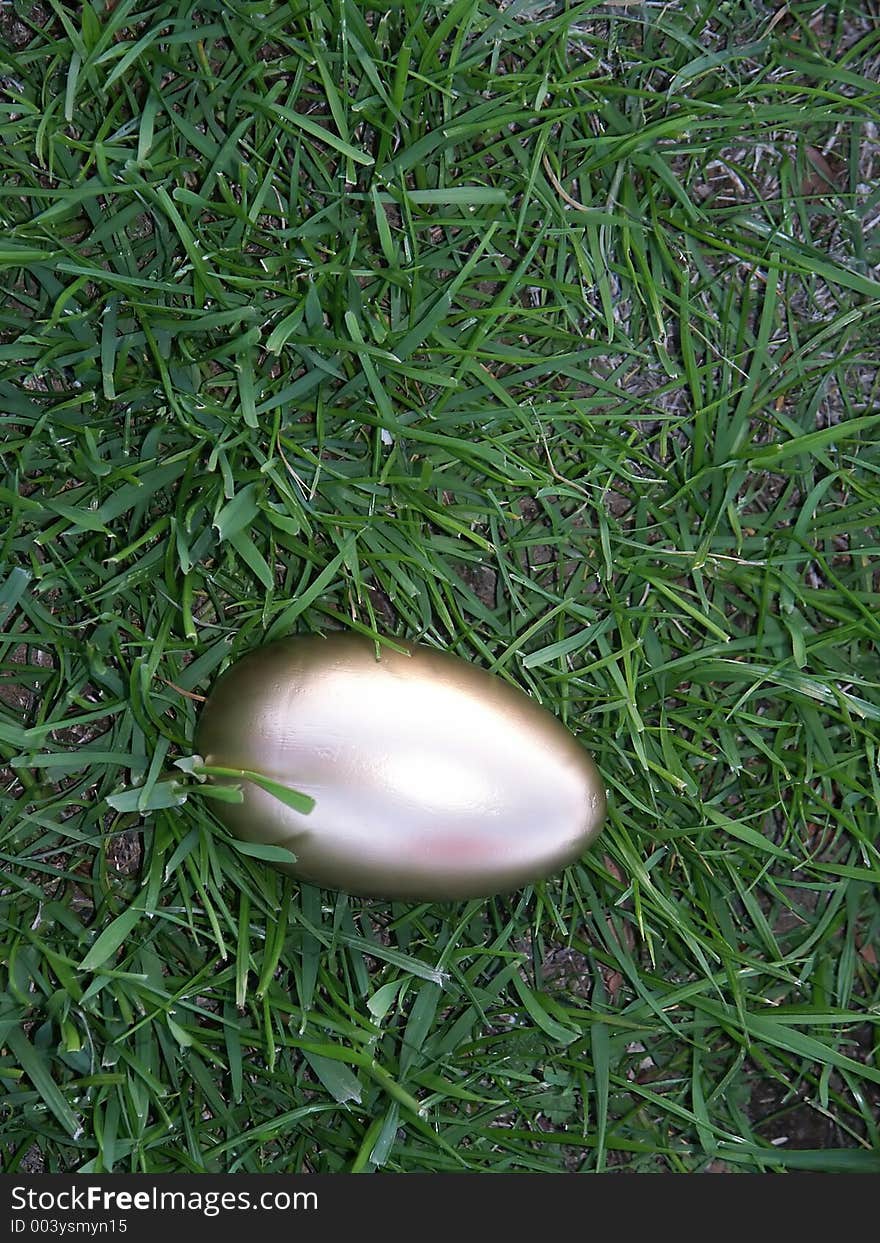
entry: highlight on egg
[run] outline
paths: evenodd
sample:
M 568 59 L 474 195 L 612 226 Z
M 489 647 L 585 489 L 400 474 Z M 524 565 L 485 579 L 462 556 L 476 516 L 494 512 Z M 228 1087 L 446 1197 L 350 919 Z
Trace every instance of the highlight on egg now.
M 285 847 L 297 857 L 287 870 L 304 881 L 368 897 L 419 900 L 454 900 L 508 892 L 556 873 L 580 857 L 602 828 L 606 809 L 604 786 L 590 755 L 554 715 L 509 683 L 449 653 L 393 639 L 389 647 L 351 633 L 281 639 L 247 653 L 220 676 L 201 712 L 194 744 L 208 769 L 246 770 L 313 798 L 315 807 L 306 815 L 251 780 L 242 780 L 243 802 L 217 802 L 217 815 L 236 836 L 247 842 Z

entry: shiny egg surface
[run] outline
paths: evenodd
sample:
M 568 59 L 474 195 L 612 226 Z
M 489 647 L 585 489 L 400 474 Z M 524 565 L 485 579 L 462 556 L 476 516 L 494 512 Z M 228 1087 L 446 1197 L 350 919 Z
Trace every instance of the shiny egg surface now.
M 512 685 L 452 655 L 424 646 L 393 641 L 401 652 L 353 634 L 286 638 L 249 652 L 221 675 L 202 709 L 194 745 L 207 766 L 253 771 L 315 799 L 311 813 L 300 813 L 251 781 L 241 781 L 244 802 L 212 804 L 226 826 L 243 841 L 287 847 L 298 859 L 288 870 L 305 881 L 369 897 L 443 901 L 507 892 L 550 875 L 577 859 L 601 829 L 605 811 L 605 789 L 591 757 L 554 716 Z

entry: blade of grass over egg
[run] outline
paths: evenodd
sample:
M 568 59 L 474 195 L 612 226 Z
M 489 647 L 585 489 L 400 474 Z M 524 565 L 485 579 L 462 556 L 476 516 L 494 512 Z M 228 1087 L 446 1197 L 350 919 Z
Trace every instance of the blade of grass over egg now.
M 296 863 L 296 855 L 287 848 L 268 844 L 243 841 L 237 841 L 232 844 L 234 848 L 244 855 L 270 863 L 291 865 Z
M 198 775 L 244 779 L 258 786 L 286 805 L 303 814 L 309 814 L 315 806 L 315 800 L 308 796 L 264 775 L 251 770 L 209 765 L 197 765 L 194 770 Z

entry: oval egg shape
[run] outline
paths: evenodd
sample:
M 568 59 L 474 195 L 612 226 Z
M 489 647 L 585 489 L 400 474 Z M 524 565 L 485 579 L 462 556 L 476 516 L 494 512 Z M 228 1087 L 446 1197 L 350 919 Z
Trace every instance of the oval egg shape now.
M 195 744 L 206 765 L 251 770 L 312 797 L 316 804 L 309 814 L 300 813 L 254 783 L 242 780 L 243 803 L 214 802 L 216 814 L 239 839 L 291 849 L 298 862 L 285 870 L 310 883 L 368 897 L 449 901 L 507 892 L 550 875 L 576 860 L 599 832 L 605 816 L 605 790 L 592 759 L 558 719 L 523 692 L 478 667 L 437 649 L 392 640 L 402 652 L 350 633 L 284 639 L 249 652 L 221 675 L 202 709 Z

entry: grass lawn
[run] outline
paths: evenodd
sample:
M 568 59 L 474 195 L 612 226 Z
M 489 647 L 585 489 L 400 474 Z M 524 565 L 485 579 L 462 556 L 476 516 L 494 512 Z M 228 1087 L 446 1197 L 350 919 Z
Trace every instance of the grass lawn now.
M 367 0 L 272 3 L 4 2 L 0 8 L 0 767 L 0 1149 L 6 1171 L 879 1171 L 880 614 L 880 9 L 876 0 L 671 0 L 667 3 Z M 201 697 L 232 658 L 273 636 L 343 628 L 416 638 L 495 671 L 554 711 L 596 757 L 610 795 L 607 831 L 577 865 L 547 883 L 489 902 L 418 906 L 359 900 L 293 883 L 236 848 L 185 771 Z

